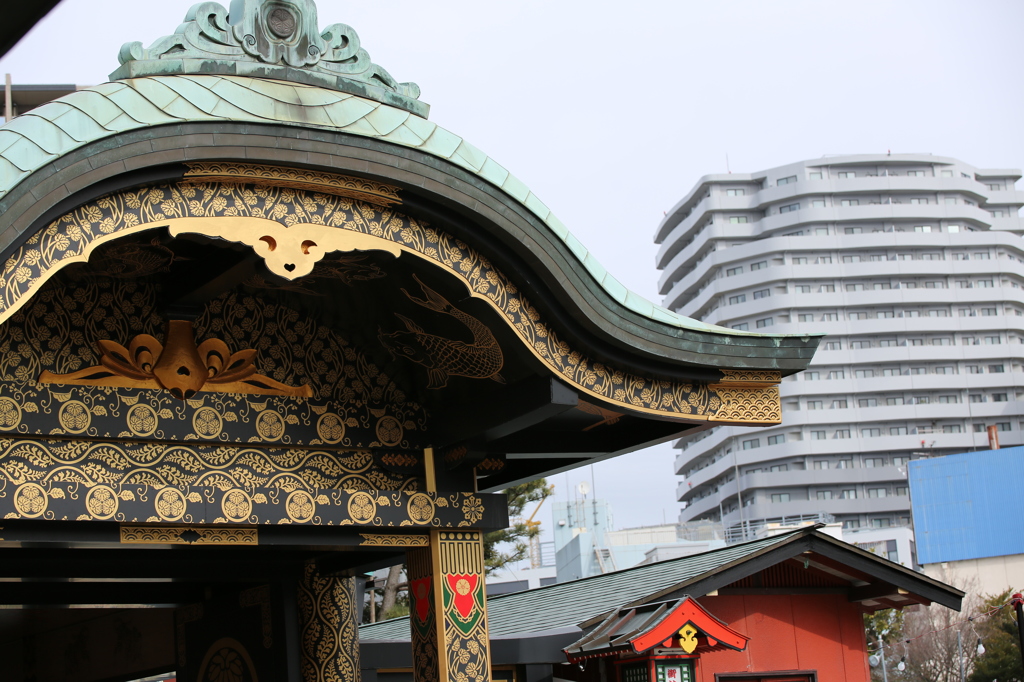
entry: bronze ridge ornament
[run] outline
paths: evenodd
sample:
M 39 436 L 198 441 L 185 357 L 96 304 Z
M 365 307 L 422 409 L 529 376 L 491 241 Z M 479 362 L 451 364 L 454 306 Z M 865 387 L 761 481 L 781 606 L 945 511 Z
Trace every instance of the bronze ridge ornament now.
M 196 346 L 191 322 L 184 320 L 168 320 L 165 345 L 149 334 L 138 334 L 127 347 L 110 340 L 96 341 L 101 354 L 100 364 L 67 374 L 56 374 L 44 369 L 39 378 L 39 383 L 85 385 L 168 390 L 178 400 L 187 400 L 203 389 L 212 392 L 278 395 L 297 397 L 313 397 L 309 385 L 291 387 L 257 373 L 254 363 L 257 351 L 253 348 L 231 353 L 224 341 L 210 338 Z
M 413 275 L 426 296 L 426 300 L 414 297 L 403 288 L 403 292 L 411 301 L 430 310 L 451 316 L 463 323 L 473 333 L 473 343 L 467 343 L 429 334 L 419 325 L 399 313 L 394 313 L 405 325 L 408 330 L 389 333 L 380 332 L 379 339 L 393 357 L 403 357 L 427 368 L 429 380 L 427 388 L 436 389 L 445 387 L 451 375 L 477 379 L 489 378 L 500 383 L 506 383 L 499 373 L 503 366 L 503 353 L 492 332 L 480 321 L 453 306 L 445 299 Z

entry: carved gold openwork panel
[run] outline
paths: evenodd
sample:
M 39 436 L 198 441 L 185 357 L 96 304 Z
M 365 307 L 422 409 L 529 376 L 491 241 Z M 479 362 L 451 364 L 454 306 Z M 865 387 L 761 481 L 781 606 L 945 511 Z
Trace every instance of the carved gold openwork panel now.
M 722 397 L 714 388 L 698 383 L 663 381 L 614 368 L 590 359 L 564 342 L 508 277 L 466 243 L 390 208 L 358 200 L 341 194 L 250 183 L 241 172 L 234 182 L 199 182 L 198 178 L 176 185 L 160 185 L 107 196 L 65 215 L 32 238 L 7 261 L 0 277 L 0 322 L 12 314 L 62 266 L 86 260 L 91 252 L 106 241 L 151 228 L 166 227 L 172 235 L 195 233 L 248 244 L 271 268 L 280 270 L 286 277 L 299 272 L 311 273 L 327 250 L 378 250 L 426 259 L 463 281 L 473 296 L 486 302 L 496 311 L 529 352 L 575 389 L 609 403 L 638 411 L 691 420 L 739 421 L 749 423 L 772 423 L 777 410 L 724 408 Z M 733 389 L 740 392 L 753 391 L 753 403 L 773 400 L 772 394 L 759 391 L 764 387 L 744 384 Z M 229 178 L 230 166 L 217 170 L 217 178 Z M 747 401 L 730 393 L 731 404 Z M 766 371 L 763 375 L 778 381 L 777 373 Z

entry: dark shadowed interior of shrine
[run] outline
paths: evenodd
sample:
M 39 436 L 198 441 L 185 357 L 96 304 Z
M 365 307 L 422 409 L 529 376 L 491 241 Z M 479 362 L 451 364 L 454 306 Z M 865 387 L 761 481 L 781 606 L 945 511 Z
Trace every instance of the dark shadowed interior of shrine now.
M 357 620 L 365 572 L 404 562 L 411 596 L 411 644 L 416 682 L 490 682 L 482 535 L 509 525 L 504 488 L 723 424 L 762 426 L 781 421 L 779 381 L 810 363 L 819 337 L 758 334 L 706 325 L 646 302 L 616 281 L 520 181 L 469 143 L 429 122 L 416 84 L 398 82 L 370 59 L 352 28 L 338 23 L 321 30 L 313 0 L 233 0 L 230 10 L 212 2 L 195 5 L 176 32 L 147 47 L 128 42 L 110 81 L 34 108 L 0 128 L 0 671 L 2 680 L 112 682 L 172 671 L 188 682 L 353 681 L 359 676 Z

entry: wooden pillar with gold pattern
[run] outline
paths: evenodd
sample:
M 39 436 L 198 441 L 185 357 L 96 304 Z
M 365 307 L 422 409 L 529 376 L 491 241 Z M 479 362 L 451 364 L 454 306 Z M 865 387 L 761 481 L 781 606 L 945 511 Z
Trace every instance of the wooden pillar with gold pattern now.
M 484 583 L 483 534 L 479 531 L 431 530 L 430 547 L 407 552 L 407 562 L 411 603 L 411 622 L 414 676 L 415 682 L 491 682 L 491 669 Z
M 356 586 L 355 577 L 322 576 L 311 562 L 305 566 L 303 577 L 298 585 L 298 599 L 301 639 L 301 669 L 303 682 L 356 682 L 360 679 Z

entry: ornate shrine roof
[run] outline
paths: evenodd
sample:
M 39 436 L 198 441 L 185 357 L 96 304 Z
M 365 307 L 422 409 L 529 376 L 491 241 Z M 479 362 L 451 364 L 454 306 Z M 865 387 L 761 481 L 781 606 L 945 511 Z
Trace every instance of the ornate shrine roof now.
M 242 16 L 235 22 L 224 7 L 211 1 L 193 6 L 174 34 L 161 38 L 146 50 L 138 42 L 124 44 L 119 55 L 122 65 L 110 75 L 113 81 L 77 92 L 31 111 L 0 128 L 0 210 L 8 194 L 29 176 L 74 150 L 119 133 L 186 122 L 249 122 L 329 129 L 416 149 L 454 164 L 504 191 L 540 220 L 607 295 L 627 309 L 654 322 L 680 329 L 711 332 L 742 343 L 744 337 L 779 339 L 787 337 L 732 330 L 685 317 L 649 301 L 627 289 L 601 265 L 529 188 L 500 164 L 462 138 L 426 120 L 429 107 L 418 100 L 419 88 L 413 83 L 399 83 L 371 60 L 351 27 L 337 23 L 318 33 L 313 0 L 303 0 L 292 47 L 275 51 L 261 36 L 274 30 L 269 18 L 261 16 L 262 0 L 234 0 L 232 10 Z M 801 335 L 795 345 L 809 348 L 808 362 L 817 341 Z M 17 236 L 0 233 L 0 247 L 11 243 Z

